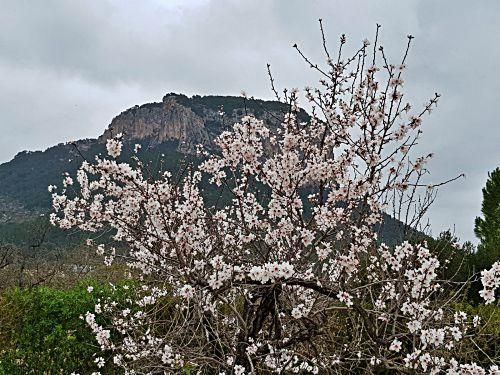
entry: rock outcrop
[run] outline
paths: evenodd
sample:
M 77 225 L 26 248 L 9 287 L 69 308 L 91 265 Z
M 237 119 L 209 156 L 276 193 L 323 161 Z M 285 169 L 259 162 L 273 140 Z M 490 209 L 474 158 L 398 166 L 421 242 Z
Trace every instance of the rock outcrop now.
M 204 119 L 196 114 L 188 107 L 178 103 L 176 96 L 170 96 L 166 95 L 161 103 L 153 103 L 140 106 L 136 106 L 123 112 L 114 118 L 108 128 L 98 140 L 102 142 L 117 134 L 122 133 L 125 140 L 148 140 L 152 146 L 171 140 L 179 141 L 179 151 L 190 153 L 194 151 L 197 144 L 208 144 L 210 141 L 205 125 Z
M 194 96 L 190 98 L 181 94 L 170 93 L 164 96 L 162 102 L 156 103 L 149 103 L 127 109 L 113 119 L 106 131 L 98 138 L 99 143 L 103 143 L 112 136 L 122 133 L 125 141 L 148 141 L 150 148 L 168 141 L 178 141 L 178 151 L 182 153 L 193 153 L 199 143 L 211 148 L 213 140 L 216 136 L 246 115 L 253 115 L 271 126 L 275 126 L 281 121 L 289 108 L 287 104 L 274 101 L 266 101 L 255 99 L 246 99 L 242 97 L 220 96 Z M 300 119 L 306 121 L 309 117 L 305 111 L 301 110 L 299 114 Z

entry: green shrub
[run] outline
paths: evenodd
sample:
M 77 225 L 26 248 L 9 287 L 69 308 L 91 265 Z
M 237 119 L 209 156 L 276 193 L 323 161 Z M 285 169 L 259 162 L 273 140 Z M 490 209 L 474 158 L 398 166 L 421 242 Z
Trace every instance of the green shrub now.
M 97 298 L 106 298 L 112 294 L 115 300 L 124 299 L 123 291 L 114 293 L 111 286 L 88 281 L 68 290 L 58 290 L 46 287 L 41 287 L 30 290 L 11 289 L 5 292 L 0 298 L 0 375 L 7 374 L 64 374 L 73 372 L 82 373 L 90 373 L 98 370 L 93 362 L 94 354 L 107 358 L 100 350 L 89 327 L 80 317 L 88 311 L 93 311 Z M 104 374 L 111 374 L 116 373 L 110 368 L 99 369 Z M 86 290 L 89 285 L 93 286 L 94 290 L 91 294 Z

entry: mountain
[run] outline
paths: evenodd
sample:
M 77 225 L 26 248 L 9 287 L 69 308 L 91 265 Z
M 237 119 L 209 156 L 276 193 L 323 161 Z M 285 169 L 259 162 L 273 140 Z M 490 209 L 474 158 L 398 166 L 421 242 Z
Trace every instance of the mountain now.
M 124 161 L 131 155 L 134 144 L 138 143 L 142 145 L 141 158 L 154 164 L 153 169 L 168 169 L 175 173 L 186 158 L 193 158 L 196 145 L 201 143 L 210 149 L 216 136 L 247 114 L 251 114 L 264 121 L 270 126 L 275 126 L 280 123 L 288 109 L 286 104 L 278 102 L 227 96 L 188 96 L 171 93 L 164 96 L 161 102 L 149 103 L 127 109 L 114 118 L 102 135 L 95 139 L 86 139 L 64 144 L 59 144 L 42 151 L 21 151 L 10 161 L 0 165 L 0 223 L 8 223 L 9 231 L 15 233 L 11 226 L 49 211 L 51 202 L 47 187 L 51 185 L 60 185 L 63 173 L 67 172 L 74 175 L 84 159 L 93 160 L 97 154 L 105 154 L 105 144 L 107 139 L 119 133 L 123 134 L 124 144 L 123 157 Z M 400 237 L 396 234 L 401 233 L 402 224 L 387 217 L 382 236 L 387 240 Z M 305 111 L 301 110 L 299 120 L 306 121 L 310 118 Z M 163 154 L 161 166 L 153 163 L 158 163 L 158 156 Z M 0 229 L 0 241 L 4 232 Z
M 124 111 L 114 118 L 101 136 L 96 139 L 79 140 L 73 143 L 59 144 L 42 151 L 21 151 L 10 161 L 0 165 L 0 212 L 11 212 L 14 205 L 22 212 L 50 208 L 50 196 L 47 191 L 47 186 L 51 184 L 59 185 L 63 172 L 74 173 L 84 159 L 91 160 L 97 155 L 105 152 L 105 141 L 114 134 L 123 133 L 125 142 L 129 144 L 140 143 L 149 155 L 163 153 L 173 159 L 194 153 L 196 144 L 202 143 L 210 148 L 215 137 L 246 114 L 252 114 L 271 124 L 276 124 L 287 110 L 287 106 L 283 103 L 235 97 L 213 96 L 195 96 L 191 98 L 177 94 L 167 94 L 161 102 L 135 106 Z M 307 119 L 307 114 L 303 111 L 300 115 Z

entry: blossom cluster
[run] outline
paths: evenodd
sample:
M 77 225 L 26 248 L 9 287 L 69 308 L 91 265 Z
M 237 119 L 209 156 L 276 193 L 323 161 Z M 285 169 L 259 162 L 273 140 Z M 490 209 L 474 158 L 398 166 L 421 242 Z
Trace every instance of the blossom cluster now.
M 492 266 L 491 270 L 485 270 L 481 271 L 481 282 L 484 288 L 484 289 L 479 292 L 480 296 L 485 300 L 487 304 L 491 303 L 495 301 L 495 295 L 496 291 L 500 288 L 500 261 L 496 261 Z

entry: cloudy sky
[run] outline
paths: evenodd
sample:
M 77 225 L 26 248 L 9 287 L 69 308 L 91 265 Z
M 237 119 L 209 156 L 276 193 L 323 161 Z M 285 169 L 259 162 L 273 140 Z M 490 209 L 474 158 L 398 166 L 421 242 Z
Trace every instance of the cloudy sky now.
M 18 151 L 42 149 L 64 141 L 99 136 L 116 114 L 133 105 L 160 100 L 165 93 L 239 95 L 242 90 L 255 97 L 272 98 L 266 71 L 266 63 L 271 63 L 279 87 L 302 87 L 315 84 L 316 79 L 290 46 L 296 42 L 311 56 L 322 62 L 321 43 L 317 19 L 322 17 L 332 46 L 343 32 L 355 49 L 364 38 L 372 39 L 376 23 L 382 24 L 381 41 L 392 56 L 399 57 L 406 43 L 406 35 L 412 33 L 416 38 L 409 58 L 406 91 L 418 106 L 437 91 L 443 95 L 439 108 L 426 120 L 422 151 L 435 151 L 436 157 L 430 166 L 435 183 L 465 172 L 466 178 L 443 188 L 430 214 L 434 235 L 444 228 L 453 228 L 463 240 L 474 240 L 473 219 L 480 211 L 481 193 L 488 171 L 500 165 L 500 129 L 498 116 L 500 77 L 498 73 L 500 62 L 500 0 L 432 0 L 318 0 L 312 1 L 300 0 L 128 0 L 0 0 L 0 162 L 9 161 Z

